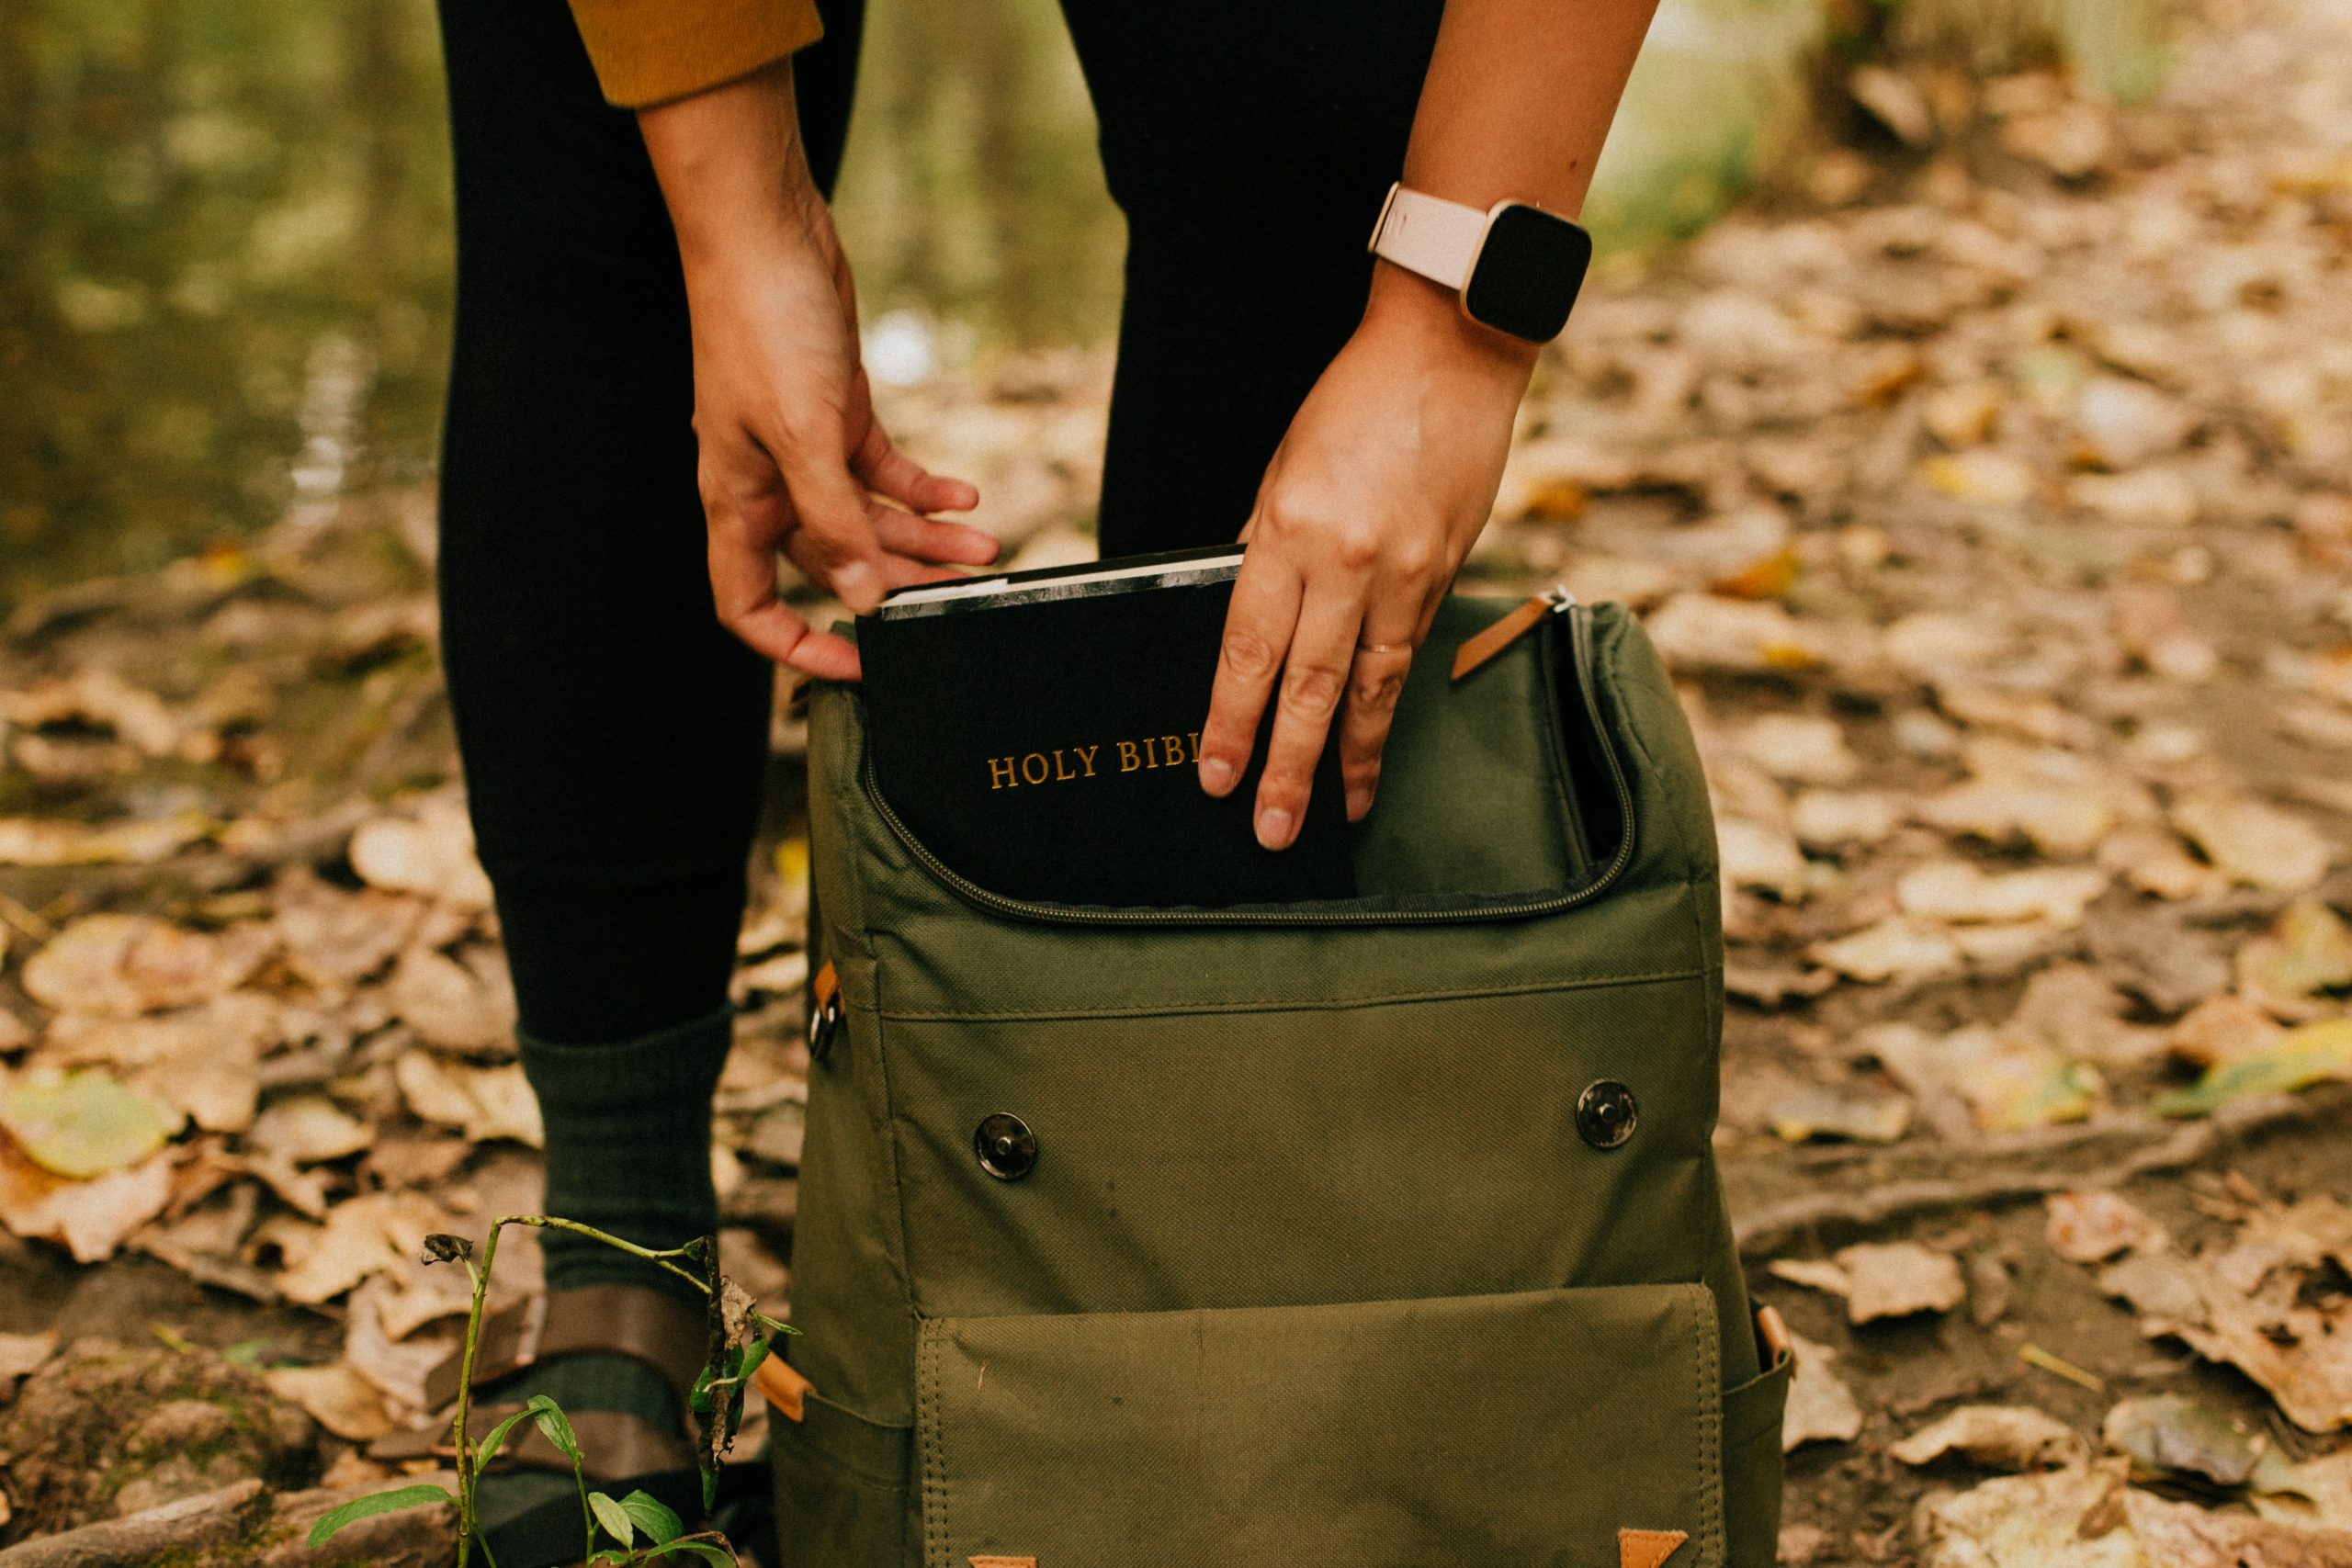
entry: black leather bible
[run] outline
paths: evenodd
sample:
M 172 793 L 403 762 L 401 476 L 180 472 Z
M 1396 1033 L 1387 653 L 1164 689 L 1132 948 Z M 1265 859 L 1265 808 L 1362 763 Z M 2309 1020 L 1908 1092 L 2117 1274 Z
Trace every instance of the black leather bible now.
M 1355 888 L 1337 744 L 1326 743 L 1302 830 L 1289 849 L 1273 852 L 1258 846 L 1251 825 L 1271 711 L 1241 784 L 1221 800 L 1198 784 L 1197 750 L 1242 547 L 1229 546 L 967 580 L 899 592 L 858 624 L 870 754 L 876 787 L 913 837 L 951 870 L 986 891 L 1025 900 L 1088 906 L 1225 907 L 1350 897 Z

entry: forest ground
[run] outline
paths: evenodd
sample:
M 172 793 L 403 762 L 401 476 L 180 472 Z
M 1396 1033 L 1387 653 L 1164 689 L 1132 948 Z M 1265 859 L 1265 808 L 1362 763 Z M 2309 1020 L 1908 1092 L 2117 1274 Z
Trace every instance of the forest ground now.
M 1676 673 L 1709 766 L 1724 850 L 1730 1003 L 1718 1147 L 1752 1286 L 1801 1336 L 1782 1560 L 1801 1563 L 2352 1563 L 2352 8 L 2339 0 L 2232 0 L 2187 22 L 2170 82 L 2150 104 L 2119 109 L 2049 76 L 1864 70 L 1849 85 L 1874 141 L 1815 152 L 1680 251 L 1604 269 L 1543 369 L 1468 587 L 1508 592 L 1551 581 L 1638 607 Z M 419 1378 L 454 1329 L 458 1282 L 414 1261 L 422 1237 L 534 1202 L 536 1117 L 521 1081 L 487 886 L 471 857 L 434 643 L 430 498 L 389 492 L 146 577 L 76 584 L 21 607 L 0 640 L 0 1544 L 260 1476 L 279 1492 L 380 1481 L 353 1442 L 417 1416 Z M 771 805 L 737 988 L 745 1014 L 719 1105 L 728 1266 L 775 1309 L 786 1301 L 804 1077 L 799 725 L 780 697 Z M 927 462 L 974 478 L 1017 564 L 1082 558 L 1107 388 L 1105 356 L 1071 352 L 888 392 L 886 420 Z M 230 1387 L 270 1418 L 195 1444 L 155 1415 Z M 529 1288 L 527 1240 L 501 1263 L 502 1295 Z

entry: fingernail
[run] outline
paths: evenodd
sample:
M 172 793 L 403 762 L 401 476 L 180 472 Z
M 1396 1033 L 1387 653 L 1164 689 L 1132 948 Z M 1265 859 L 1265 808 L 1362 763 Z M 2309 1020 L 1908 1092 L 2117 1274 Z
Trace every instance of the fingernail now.
M 1257 835 L 1261 845 L 1270 850 L 1280 850 L 1287 847 L 1292 839 L 1294 825 L 1291 814 L 1277 807 L 1261 812 L 1256 821 Z
M 833 575 L 832 587 L 837 596 L 855 613 L 865 614 L 876 607 L 883 597 L 878 575 L 864 562 L 854 562 L 842 568 Z
M 1200 764 L 1200 775 L 1204 788 L 1213 795 L 1221 795 L 1231 788 L 1236 775 L 1232 764 L 1221 758 L 1204 758 Z

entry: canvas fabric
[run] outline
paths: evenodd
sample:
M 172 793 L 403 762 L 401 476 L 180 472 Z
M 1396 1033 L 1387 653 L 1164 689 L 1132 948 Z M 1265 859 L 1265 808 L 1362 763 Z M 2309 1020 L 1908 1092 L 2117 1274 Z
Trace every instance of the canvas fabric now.
M 866 1568 L 1763 1568 L 1777 1540 L 1786 1361 L 1759 1355 L 1712 1154 L 1723 991 L 1718 876 L 1706 789 L 1682 711 L 1637 621 L 1614 604 L 1563 614 L 1458 686 L 1444 679 L 1452 648 L 1508 606 L 1459 598 L 1445 606 L 1400 707 L 1373 825 L 1359 844 L 1360 900 L 1218 917 L 1006 908 L 933 864 L 870 788 L 856 688 L 820 685 L 810 703 L 811 831 L 823 953 L 836 966 L 846 1018 L 813 1066 L 794 1254 L 792 1365 L 812 1382 L 800 1421 L 772 1423 L 785 1563 Z M 975 1128 L 994 1112 L 1018 1115 L 1036 1139 L 1035 1169 L 1008 1182 L 981 1168 Z M 1598 1148 L 1578 1132 L 1578 1100 L 1604 1080 L 1631 1090 L 1639 1120 L 1621 1146 Z

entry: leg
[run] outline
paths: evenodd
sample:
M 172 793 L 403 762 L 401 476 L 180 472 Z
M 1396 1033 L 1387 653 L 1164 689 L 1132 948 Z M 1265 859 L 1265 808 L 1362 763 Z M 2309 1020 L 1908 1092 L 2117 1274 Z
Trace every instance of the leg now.
M 1385 188 L 1399 172 L 1442 0 L 1216 0 L 1177 8 L 1106 0 L 1063 0 L 1100 119 L 1106 178 L 1130 225 L 1126 285 L 1103 485 L 1101 532 L 1105 555 L 1229 540 L 1246 521 L 1266 465 L 1309 388 L 1355 327 L 1372 276 L 1365 244 Z
M 704 576 L 685 308 L 673 241 L 632 117 L 605 105 L 561 0 L 449 1 L 442 6 L 458 187 L 459 299 L 442 473 L 442 590 L 446 657 L 477 832 L 494 883 L 522 1012 L 525 1064 L 548 1111 L 548 1208 L 648 1244 L 671 1245 L 716 1224 L 707 1172 L 708 1098 L 728 1043 L 725 1002 L 763 775 L 772 671 L 717 626 Z M 810 130 L 821 178 L 837 169 L 858 20 L 853 8 L 831 40 L 803 58 L 826 120 Z M 550 1237 L 549 1283 L 557 1288 L 647 1273 L 603 1247 Z

